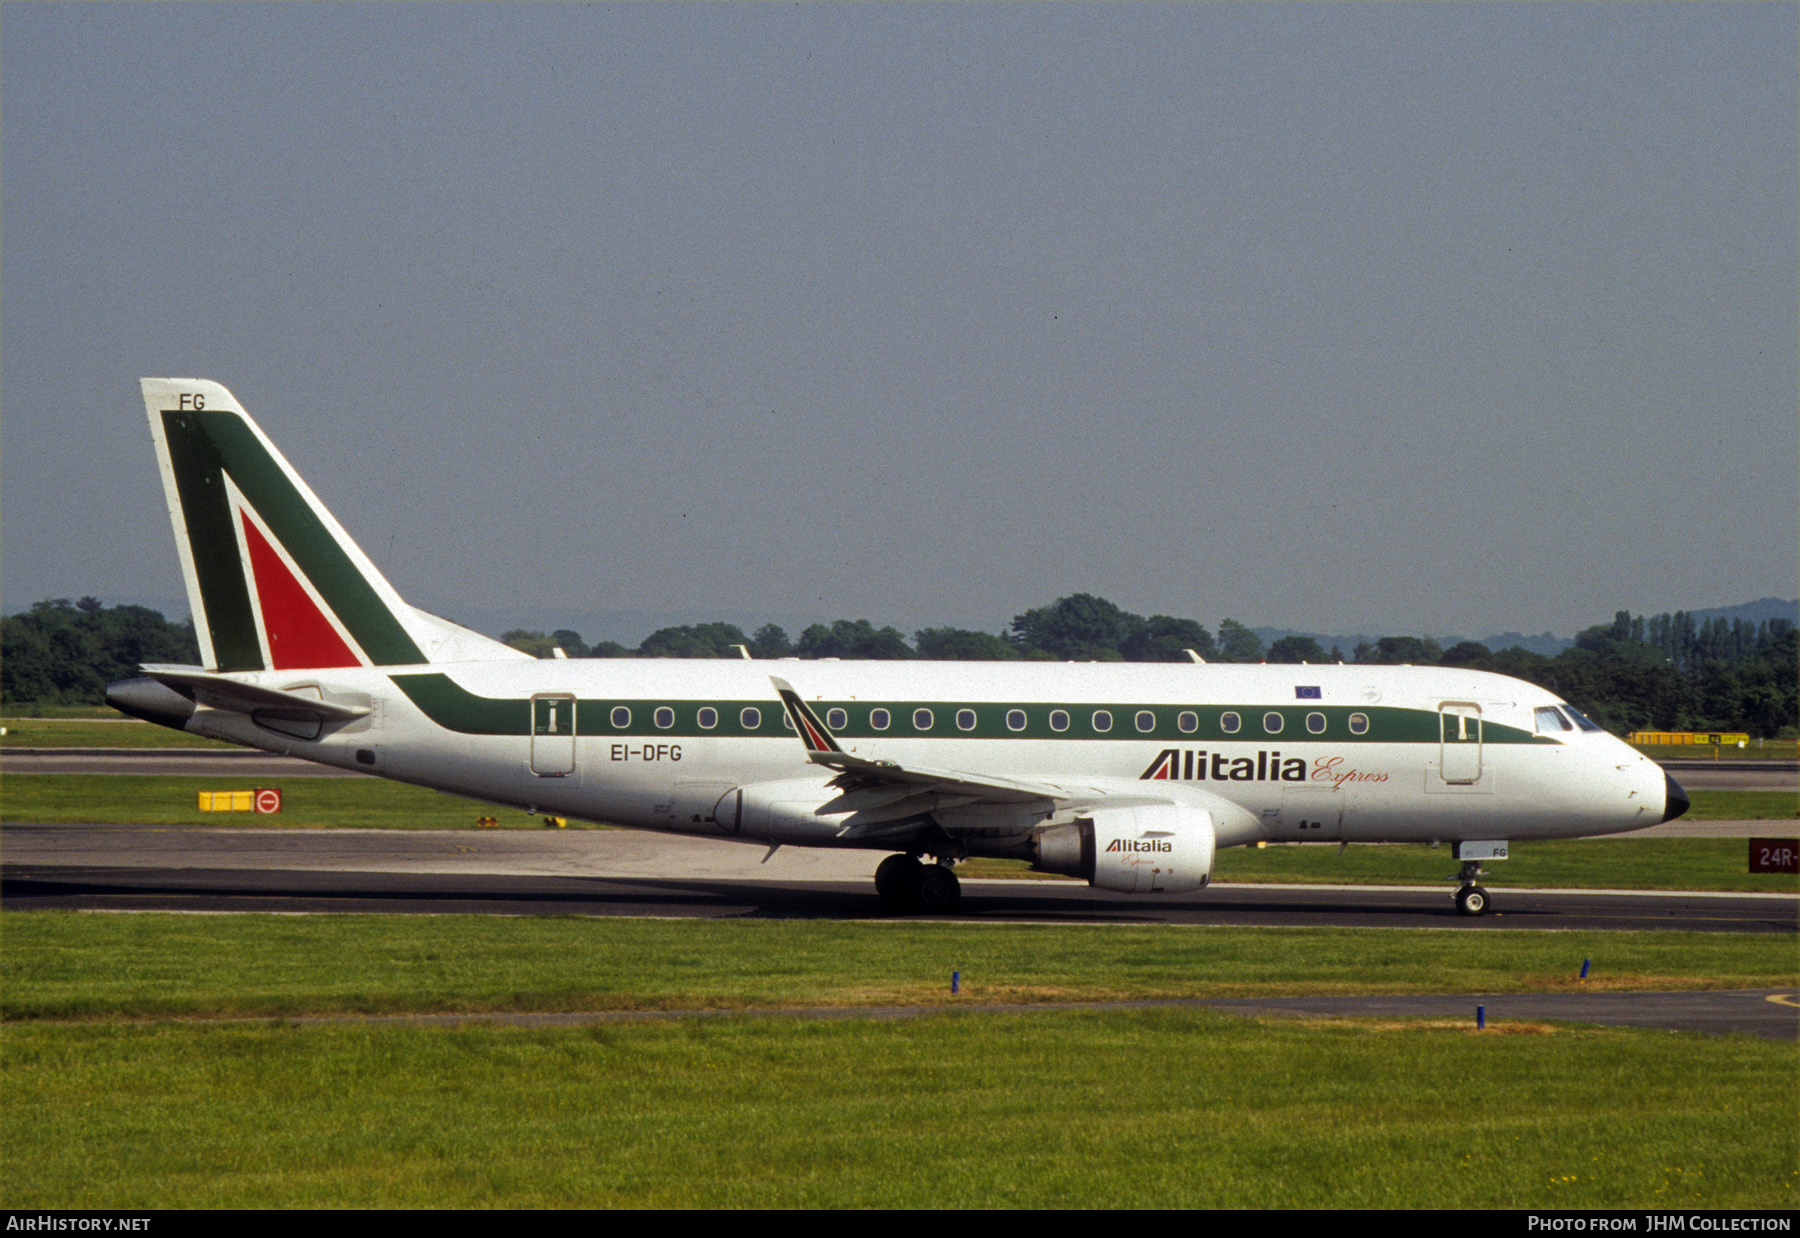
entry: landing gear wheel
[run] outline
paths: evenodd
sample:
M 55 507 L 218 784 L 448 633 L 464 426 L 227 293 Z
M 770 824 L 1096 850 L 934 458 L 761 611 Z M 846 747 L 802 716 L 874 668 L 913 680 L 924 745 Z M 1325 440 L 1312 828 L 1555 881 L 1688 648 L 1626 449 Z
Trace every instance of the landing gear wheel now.
M 1489 910 L 1489 892 L 1477 885 L 1470 885 L 1461 888 L 1454 897 L 1458 912 L 1465 916 L 1481 916 Z
M 922 870 L 915 887 L 914 905 L 920 912 L 939 913 L 953 911 L 960 901 L 960 882 L 949 867 L 939 864 L 921 866 Z
M 876 871 L 874 880 L 877 893 L 891 910 L 904 910 L 913 905 L 915 890 L 925 867 L 916 857 L 902 853 L 891 855 L 881 862 Z

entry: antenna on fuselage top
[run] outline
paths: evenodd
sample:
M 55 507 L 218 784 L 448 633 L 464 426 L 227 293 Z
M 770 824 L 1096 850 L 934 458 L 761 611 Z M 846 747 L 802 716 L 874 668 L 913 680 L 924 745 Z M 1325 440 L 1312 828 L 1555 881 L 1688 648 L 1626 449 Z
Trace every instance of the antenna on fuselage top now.
M 1192 662 L 1198 664 L 1205 664 L 1205 661 L 1194 649 L 1188 648 L 1183 650 Z
M 743 660 L 752 660 L 752 656 L 746 645 L 742 644 L 734 644 L 729 647 L 737 650 Z

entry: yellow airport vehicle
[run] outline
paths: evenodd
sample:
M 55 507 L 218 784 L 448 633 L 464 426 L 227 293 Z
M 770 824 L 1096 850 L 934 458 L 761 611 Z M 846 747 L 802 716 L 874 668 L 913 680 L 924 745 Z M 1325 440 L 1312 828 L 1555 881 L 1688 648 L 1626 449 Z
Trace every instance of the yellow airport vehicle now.
M 1630 734 L 1628 741 L 1633 744 L 1652 745 L 1692 745 L 1745 746 L 1750 738 L 1748 733 L 1706 732 L 1640 731 Z

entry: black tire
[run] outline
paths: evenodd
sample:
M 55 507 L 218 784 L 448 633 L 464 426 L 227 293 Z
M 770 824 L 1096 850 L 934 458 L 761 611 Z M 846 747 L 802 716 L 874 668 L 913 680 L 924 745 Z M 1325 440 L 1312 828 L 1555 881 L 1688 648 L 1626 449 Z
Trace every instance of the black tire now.
M 1482 886 L 1464 886 L 1456 895 L 1456 905 L 1460 914 L 1473 917 L 1486 914 L 1489 908 L 1490 898 L 1489 894 Z
M 947 913 L 955 910 L 960 901 L 960 882 L 948 867 L 937 864 L 923 866 L 915 887 L 914 904 L 919 911 L 927 913 Z
M 876 890 L 882 901 L 892 909 L 901 910 L 908 908 L 914 903 L 916 887 L 924 866 L 913 856 L 898 852 L 884 859 L 878 867 L 874 877 Z

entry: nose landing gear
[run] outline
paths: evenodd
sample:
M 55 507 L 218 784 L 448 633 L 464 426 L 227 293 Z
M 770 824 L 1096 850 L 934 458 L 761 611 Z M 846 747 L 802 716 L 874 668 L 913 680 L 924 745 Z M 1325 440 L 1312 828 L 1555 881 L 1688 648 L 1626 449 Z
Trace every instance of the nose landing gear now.
M 1480 916 L 1487 912 L 1489 896 L 1487 889 L 1472 884 L 1461 887 L 1454 896 L 1459 913 L 1466 916 Z
M 1489 908 L 1490 893 L 1476 882 L 1476 878 L 1484 874 L 1481 862 L 1476 860 L 1467 860 L 1462 863 L 1458 879 L 1460 886 L 1453 897 L 1459 914 L 1472 917 L 1486 914 Z
M 1461 840 L 1454 844 L 1453 855 L 1461 863 L 1460 874 L 1455 879 L 1460 885 L 1453 898 L 1459 915 L 1473 917 L 1487 914 L 1490 908 L 1490 894 L 1477 883 L 1477 878 L 1483 875 L 1482 860 L 1505 860 L 1508 856 L 1508 845 L 1505 839 L 1484 840 Z

